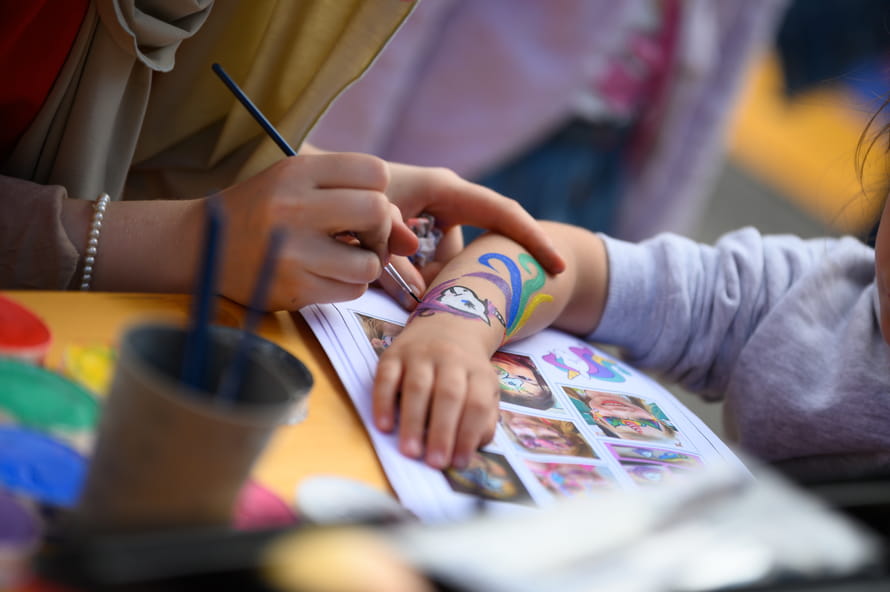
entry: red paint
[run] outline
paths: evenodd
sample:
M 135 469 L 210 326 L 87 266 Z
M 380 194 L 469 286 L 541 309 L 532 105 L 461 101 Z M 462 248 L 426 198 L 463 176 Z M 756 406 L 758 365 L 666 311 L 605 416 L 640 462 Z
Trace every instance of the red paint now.
M 0 355 L 18 358 L 33 363 L 42 364 L 51 342 L 51 333 L 46 324 L 35 314 L 15 301 L 0 295 Z

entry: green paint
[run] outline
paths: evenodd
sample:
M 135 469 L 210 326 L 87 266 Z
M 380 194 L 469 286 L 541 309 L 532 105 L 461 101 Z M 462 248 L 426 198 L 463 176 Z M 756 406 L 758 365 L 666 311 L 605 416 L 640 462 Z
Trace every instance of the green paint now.
M 17 360 L 0 358 L 0 415 L 10 416 L 11 420 L 24 427 L 40 430 L 91 430 L 96 426 L 99 410 L 98 402 L 87 390 L 58 374 Z

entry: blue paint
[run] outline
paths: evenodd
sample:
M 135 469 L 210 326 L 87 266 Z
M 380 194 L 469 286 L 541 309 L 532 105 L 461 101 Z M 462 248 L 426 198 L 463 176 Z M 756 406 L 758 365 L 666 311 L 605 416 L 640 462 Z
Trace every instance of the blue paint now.
M 478 262 L 496 271 L 495 267 L 489 262 L 493 259 L 497 260 L 504 264 L 510 276 L 510 284 L 511 292 L 507 294 L 508 300 L 507 323 L 509 327 L 516 318 L 519 312 L 521 290 L 522 284 L 520 271 L 517 265 L 509 258 L 502 254 L 496 253 L 489 253 L 479 257 Z
M 0 486 L 13 492 L 19 493 L 41 503 L 69 508 L 75 504 L 80 493 L 86 473 L 87 463 L 86 459 L 73 449 L 59 441 L 35 431 L 11 426 L 0 426 Z

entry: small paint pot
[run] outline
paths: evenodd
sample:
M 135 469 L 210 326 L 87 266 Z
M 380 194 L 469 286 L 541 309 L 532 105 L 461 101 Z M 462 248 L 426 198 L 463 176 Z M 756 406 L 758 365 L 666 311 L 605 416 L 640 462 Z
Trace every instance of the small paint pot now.
M 35 314 L 20 304 L 0 294 L 0 356 L 16 358 L 33 364 L 42 365 L 51 344 L 51 334 L 47 325 Z
M 85 388 L 55 372 L 14 359 L 0 359 L 0 419 L 23 427 L 57 436 L 71 443 L 81 451 L 89 451 L 100 412 L 98 400 Z

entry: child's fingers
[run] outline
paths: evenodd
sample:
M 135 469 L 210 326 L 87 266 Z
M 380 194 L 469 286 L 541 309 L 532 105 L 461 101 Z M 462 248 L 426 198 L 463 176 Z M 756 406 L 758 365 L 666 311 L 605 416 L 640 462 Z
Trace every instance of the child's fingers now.
M 372 412 L 377 428 L 384 432 L 389 432 L 393 430 L 395 425 L 395 410 L 399 387 L 401 382 L 403 366 L 399 358 L 386 356 L 379 363 L 375 378 L 372 397 Z
M 423 453 L 423 438 L 428 418 L 430 398 L 434 379 L 434 366 L 430 363 L 419 363 L 416 359 L 411 362 L 407 363 L 401 386 L 401 397 L 399 423 L 399 439 L 401 452 L 410 458 L 419 458 Z
M 452 461 L 452 466 L 459 469 L 467 467 L 473 453 L 493 439 L 498 417 L 498 393 L 496 380 L 490 372 L 483 375 L 470 375 L 469 382 L 471 388 L 457 432 Z
M 465 410 L 466 391 L 468 387 L 465 373 L 454 369 L 448 365 L 438 368 L 436 376 L 436 385 L 432 403 L 427 438 L 427 447 L 425 459 L 428 465 L 441 469 L 448 467 L 451 463 L 454 445 L 462 415 Z

